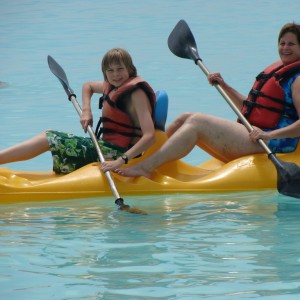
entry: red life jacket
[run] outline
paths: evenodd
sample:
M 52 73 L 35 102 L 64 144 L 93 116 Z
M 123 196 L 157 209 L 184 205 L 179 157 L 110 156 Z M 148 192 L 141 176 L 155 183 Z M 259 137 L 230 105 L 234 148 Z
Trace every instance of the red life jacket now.
M 298 119 L 297 113 L 288 115 L 285 111 L 285 107 L 294 108 L 293 104 L 287 103 L 285 100 L 285 94 L 283 89 L 281 83 L 300 71 L 300 61 L 285 66 L 280 62 L 273 63 L 257 76 L 253 86 L 249 93 L 248 98 L 244 101 L 242 111 L 243 114 L 252 125 L 265 129 L 274 129 L 282 116 L 284 114 L 293 119 Z
M 135 127 L 129 115 L 124 111 L 122 109 L 120 105 L 122 100 L 126 101 L 126 97 L 130 96 L 132 92 L 138 89 L 142 89 L 148 97 L 152 108 L 152 117 L 154 116 L 154 112 L 156 101 L 155 93 L 148 83 L 138 76 L 130 78 L 116 90 L 109 82 L 104 82 L 103 89 L 103 95 L 99 100 L 99 109 L 103 108 L 101 117 L 96 128 L 96 135 L 98 139 L 102 133 L 102 140 L 127 149 L 133 144 L 131 142 L 134 137 L 142 137 L 141 127 Z M 122 104 L 124 108 L 124 103 L 122 103 Z

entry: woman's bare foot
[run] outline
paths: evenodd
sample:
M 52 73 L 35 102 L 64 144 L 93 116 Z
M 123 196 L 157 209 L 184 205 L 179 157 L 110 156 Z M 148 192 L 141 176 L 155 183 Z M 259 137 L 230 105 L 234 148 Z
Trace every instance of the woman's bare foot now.
M 147 178 L 151 179 L 151 172 L 148 172 L 150 171 L 144 169 L 141 164 L 136 164 L 138 165 L 134 165 L 134 166 L 122 169 L 116 169 L 114 172 L 122 176 L 128 177 L 132 177 L 143 176 Z

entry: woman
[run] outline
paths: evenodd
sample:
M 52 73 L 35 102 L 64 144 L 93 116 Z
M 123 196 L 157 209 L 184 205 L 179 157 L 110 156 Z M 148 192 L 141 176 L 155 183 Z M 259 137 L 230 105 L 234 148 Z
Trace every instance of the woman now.
M 102 117 L 97 127 L 97 133 L 99 140 L 99 145 L 107 162 L 101 165 L 101 171 L 114 170 L 140 154 L 155 142 L 155 133 L 153 115 L 156 100 L 154 92 L 147 82 L 137 75 L 137 71 L 128 52 L 123 49 L 115 48 L 106 53 L 102 61 L 102 71 L 105 81 L 89 82 L 84 84 L 82 88 L 82 106 L 81 125 L 86 133 L 88 125 L 93 125 L 93 120 L 90 103 L 92 95 L 96 93 L 104 94 L 100 99 L 101 107 L 103 106 Z M 30 159 L 38 155 L 50 150 L 53 158 L 53 170 L 57 173 L 69 173 L 89 163 L 97 161 L 97 153 L 91 139 L 52 130 L 48 130 L 22 143 L 0 151 L 0 164 Z
M 272 152 L 293 152 L 297 146 L 300 133 L 300 25 L 293 23 L 288 23 L 281 29 L 278 39 L 278 51 L 281 62 L 272 65 L 259 75 L 247 99 L 225 82 L 220 73 L 212 73 L 208 75 L 208 80 L 211 85 L 218 83 L 225 91 L 253 126 L 253 131 L 249 134 L 246 128 L 240 123 L 200 113 L 186 113 L 180 116 L 168 127 L 167 132 L 169 138 L 163 146 L 154 154 L 146 160 L 130 168 L 115 170 L 123 176 L 142 176 L 150 177 L 153 170 L 164 163 L 181 158 L 187 154 L 197 145 L 214 157 L 225 163 L 245 155 L 264 152 L 257 140 L 262 139 L 267 142 Z

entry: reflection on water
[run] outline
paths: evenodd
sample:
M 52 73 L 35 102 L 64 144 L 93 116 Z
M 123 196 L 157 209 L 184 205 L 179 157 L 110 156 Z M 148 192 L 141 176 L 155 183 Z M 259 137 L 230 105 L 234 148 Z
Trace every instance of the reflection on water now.
M 279 196 L 274 192 L 210 195 L 185 195 L 157 196 L 128 199 L 131 204 L 148 211 L 150 215 L 138 215 L 117 211 L 110 199 L 88 199 L 4 206 L 2 212 L 0 245 L 2 294 L 7 295 L 13 293 L 17 295 L 33 293 L 38 296 L 47 295 L 50 289 L 54 299 L 64 299 L 70 297 L 83 297 L 113 299 L 119 295 L 123 299 L 156 299 L 182 299 L 181 297 L 219 297 L 226 295 L 232 299 L 240 299 L 241 295 L 252 297 L 299 293 L 299 263 L 300 245 L 298 234 L 300 204 L 288 197 Z

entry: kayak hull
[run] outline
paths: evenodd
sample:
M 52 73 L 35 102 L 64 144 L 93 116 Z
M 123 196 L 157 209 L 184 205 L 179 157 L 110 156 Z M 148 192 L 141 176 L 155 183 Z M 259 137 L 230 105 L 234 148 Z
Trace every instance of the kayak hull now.
M 257 154 L 243 157 L 225 164 L 215 159 L 211 159 L 197 166 L 191 165 L 179 160 L 168 163 L 162 166 L 155 171 L 151 179 L 143 177 L 128 178 L 112 173 L 114 181 L 119 193 L 123 197 L 130 195 L 139 195 L 179 193 L 219 193 L 249 191 L 275 190 L 277 185 L 277 171 L 272 163 L 265 154 Z M 99 171 L 99 163 L 93 163 L 66 175 L 58 175 L 51 171 L 45 172 L 34 172 L 18 171 L 0 167 L 0 203 L 8 203 L 57 200 L 68 199 L 112 196 L 112 192 L 104 174 Z M 156 143 L 140 158 L 129 161 L 129 166 L 141 161 L 150 155 L 164 143 L 167 138 L 164 132 L 156 131 Z M 284 161 L 300 164 L 299 148 L 293 153 L 277 155 Z

